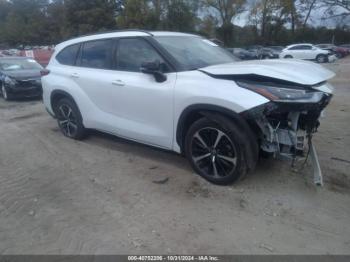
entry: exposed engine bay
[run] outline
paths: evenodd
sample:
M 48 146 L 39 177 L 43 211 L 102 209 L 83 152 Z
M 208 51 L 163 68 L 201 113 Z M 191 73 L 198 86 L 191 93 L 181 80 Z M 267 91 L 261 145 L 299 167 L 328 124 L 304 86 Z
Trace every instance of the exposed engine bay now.
M 261 150 L 272 155 L 277 158 L 284 158 L 291 159 L 293 165 L 300 160 L 305 159 L 305 163 L 310 155 L 314 170 L 314 183 L 321 186 L 323 183 L 322 175 L 314 146 L 312 144 L 312 138 L 314 133 L 316 133 L 320 124 L 319 120 L 325 107 L 328 105 L 332 97 L 332 87 L 326 83 L 322 83 L 316 86 L 304 88 L 306 96 L 293 99 L 276 99 L 275 100 L 247 111 L 242 114 L 245 118 L 255 130 L 258 135 Z M 242 82 L 237 82 L 243 87 Z
M 319 120 L 325 107 L 329 104 L 333 93 L 333 88 L 327 81 L 335 76 L 335 74 L 321 66 L 314 63 L 297 60 L 290 61 L 280 60 L 263 60 L 265 61 L 240 62 L 233 64 L 221 65 L 208 67 L 200 70 L 214 78 L 234 81 L 239 87 L 247 89 L 259 94 L 270 101 L 240 113 L 248 122 L 258 137 L 261 151 L 279 158 L 287 158 L 292 160 L 292 165 L 295 169 L 295 164 L 304 159 L 303 167 L 310 156 L 314 170 L 314 182 L 318 185 L 322 185 L 322 174 L 315 149 L 312 143 L 313 134 L 316 133 L 320 124 Z

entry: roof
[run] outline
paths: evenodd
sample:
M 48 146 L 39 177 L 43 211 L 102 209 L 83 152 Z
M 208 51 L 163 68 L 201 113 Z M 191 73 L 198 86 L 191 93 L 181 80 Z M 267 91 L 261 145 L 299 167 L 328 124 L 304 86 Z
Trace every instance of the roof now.
M 154 31 L 134 30 L 122 30 L 124 31 L 103 32 L 79 37 L 68 40 L 57 45 L 55 49 L 57 50 L 60 49 L 65 46 L 81 42 L 94 40 L 118 37 L 142 36 L 194 36 L 198 37 L 198 35 L 177 32 L 163 31 Z
M 296 44 L 293 44 L 286 47 L 288 48 L 301 45 L 309 45 L 313 46 L 313 44 L 309 43 L 300 43 Z

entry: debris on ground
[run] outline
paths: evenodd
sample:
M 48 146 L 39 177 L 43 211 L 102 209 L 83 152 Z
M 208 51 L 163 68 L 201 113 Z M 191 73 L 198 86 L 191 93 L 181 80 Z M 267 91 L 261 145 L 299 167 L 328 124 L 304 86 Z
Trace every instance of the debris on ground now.
M 155 184 L 166 184 L 169 180 L 169 178 L 168 177 L 163 179 L 151 181 Z

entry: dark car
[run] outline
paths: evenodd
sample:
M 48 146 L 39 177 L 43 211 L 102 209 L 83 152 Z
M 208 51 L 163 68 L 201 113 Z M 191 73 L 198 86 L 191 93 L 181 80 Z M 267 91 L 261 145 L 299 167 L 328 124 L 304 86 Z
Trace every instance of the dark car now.
M 250 54 L 251 52 L 251 56 L 254 56 L 256 60 L 257 58 L 258 60 L 260 51 L 263 47 L 264 46 L 256 45 L 251 45 L 253 46 L 249 46 L 244 49 L 249 52 Z
M 282 50 L 286 47 L 282 46 L 268 46 L 268 48 L 272 49 L 278 52 L 282 52 Z
M 269 47 L 264 47 L 258 50 L 258 58 L 261 59 L 278 59 L 281 52 Z
M 29 58 L 15 57 L 0 57 L 0 79 L 1 93 L 4 99 L 8 100 L 16 98 L 35 97 L 39 97 L 42 95 L 41 74 L 41 70 L 44 68 L 34 60 Z
M 250 52 L 242 48 L 227 48 L 227 50 L 233 54 L 236 57 L 242 60 L 250 60 L 257 59 L 256 53 Z

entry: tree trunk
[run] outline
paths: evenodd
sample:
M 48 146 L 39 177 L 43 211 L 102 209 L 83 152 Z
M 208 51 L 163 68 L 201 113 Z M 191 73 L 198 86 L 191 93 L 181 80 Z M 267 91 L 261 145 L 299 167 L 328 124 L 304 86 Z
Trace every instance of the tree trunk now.
M 315 4 L 316 0 L 314 0 L 312 1 L 307 14 L 304 20 L 303 26 L 303 30 L 305 30 L 308 20 L 311 14 L 313 8 Z

